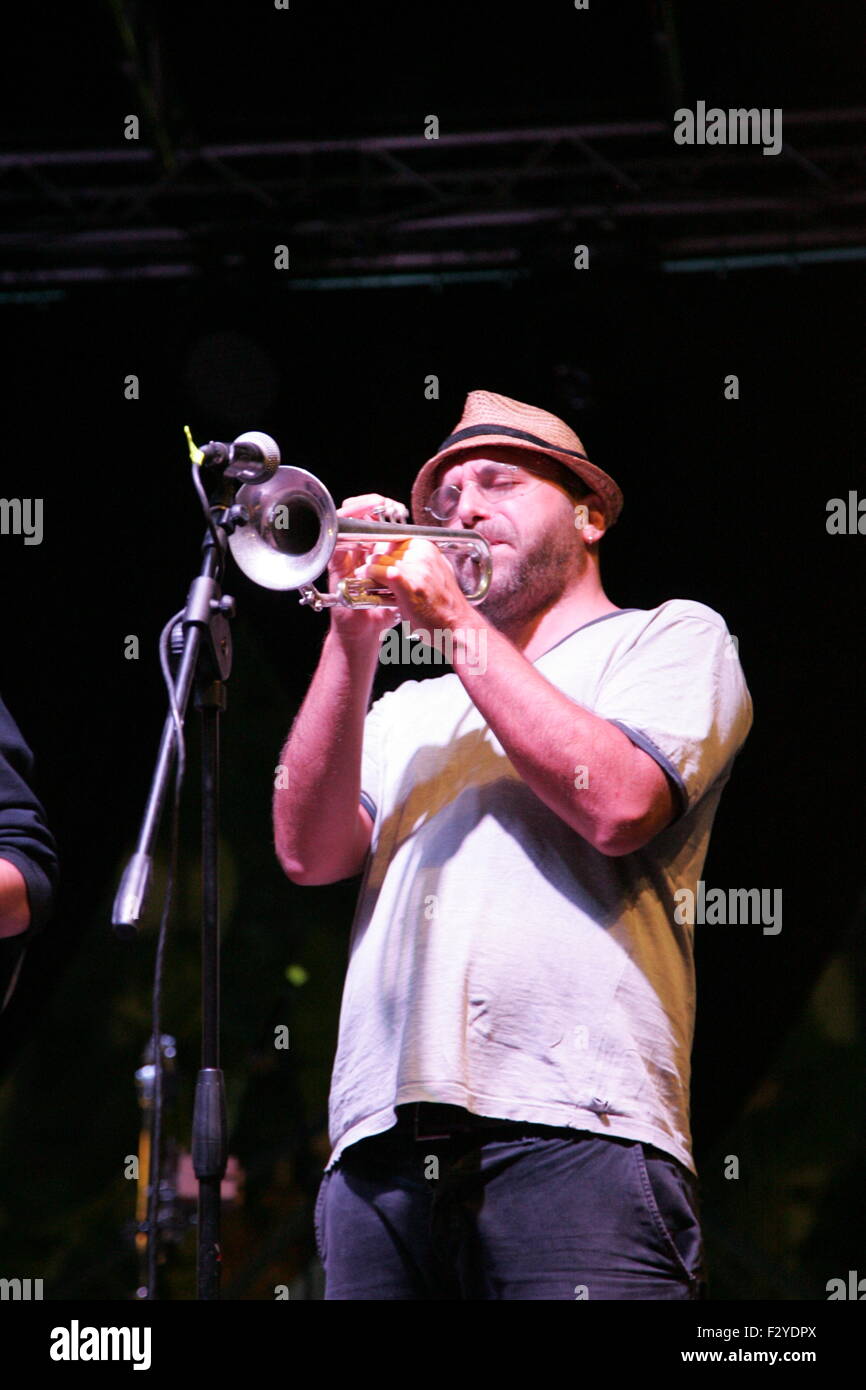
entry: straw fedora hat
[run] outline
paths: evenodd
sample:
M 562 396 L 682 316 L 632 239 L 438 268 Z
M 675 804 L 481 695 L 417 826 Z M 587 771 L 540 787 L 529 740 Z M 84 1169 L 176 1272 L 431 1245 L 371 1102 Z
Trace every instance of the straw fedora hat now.
M 614 524 L 623 506 L 622 491 L 611 477 L 589 461 L 579 438 L 561 419 L 541 409 L 501 395 L 481 390 L 468 393 L 461 418 L 454 432 L 445 439 L 437 451 L 422 467 L 414 483 L 411 496 L 413 524 L 430 524 L 430 518 L 424 509 L 432 492 L 437 470 L 444 460 L 452 459 L 466 449 L 488 444 L 507 445 L 534 454 L 545 454 L 561 462 L 581 478 L 591 490 L 602 498 L 608 527 Z

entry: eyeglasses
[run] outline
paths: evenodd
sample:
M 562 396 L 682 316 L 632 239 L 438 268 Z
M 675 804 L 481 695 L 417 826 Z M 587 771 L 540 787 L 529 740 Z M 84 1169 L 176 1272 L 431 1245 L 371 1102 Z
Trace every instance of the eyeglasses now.
M 497 503 L 526 494 L 544 480 L 537 475 L 528 473 L 517 465 L 503 464 L 483 465 L 472 479 L 465 480 L 476 485 L 485 501 Z M 439 486 L 432 494 L 424 510 L 439 520 L 446 521 L 455 516 L 463 489 L 454 484 Z

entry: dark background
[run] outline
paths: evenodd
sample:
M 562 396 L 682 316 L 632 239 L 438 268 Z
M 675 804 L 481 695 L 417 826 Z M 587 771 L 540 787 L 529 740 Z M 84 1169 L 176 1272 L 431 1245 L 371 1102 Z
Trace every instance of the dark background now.
M 699 1000 L 693 1088 L 694 1130 L 715 1299 L 826 1299 L 826 1281 L 863 1266 L 864 894 L 861 535 L 827 535 L 827 500 L 865 489 L 863 117 L 832 121 L 862 100 L 863 34 L 859 5 L 541 5 L 534 7 L 290 6 L 109 5 L 53 15 L 11 66 L 4 89 L 4 154 L 44 157 L 3 164 L 4 495 L 44 497 L 44 543 L 0 536 L 4 602 L 2 694 L 37 756 L 36 782 L 61 849 L 64 890 L 54 923 L 32 944 L 20 989 L 0 1025 L 0 1274 L 45 1278 L 49 1298 L 129 1298 L 138 1282 L 129 1229 L 135 1195 L 122 1167 L 138 1141 L 134 1073 L 147 1038 L 156 899 L 137 945 L 120 944 L 108 928 L 113 890 L 136 833 L 165 708 L 155 641 L 195 573 L 202 526 L 181 432 L 187 422 L 198 442 L 258 427 L 278 439 L 284 462 L 311 468 L 337 498 L 372 489 L 407 500 L 415 472 L 457 422 L 467 390 L 491 389 L 562 413 L 625 492 L 624 516 L 603 545 L 603 581 L 617 605 L 651 607 L 675 595 L 717 608 L 736 637 L 755 708 L 755 724 L 722 801 L 704 877 L 707 884 L 783 889 L 783 932 L 765 937 L 757 927 L 697 928 Z M 326 1153 L 327 1091 L 356 882 L 308 890 L 287 883 L 273 858 L 269 814 L 273 768 L 314 666 L 327 621 L 233 572 L 235 660 L 224 727 L 223 884 L 224 1046 L 233 1152 L 246 1172 L 245 1196 L 226 1213 L 225 1293 L 230 1297 L 316 1296 L 310 1208 Z M 186 1145 L 197 1056 L 197 739 L 194 726 L 163 1026 L 178 1039 L 181 1089 L 170 1129 Z M 430 112 L 447 133 L 569 128 L 616 120 L 648 123 L 618 144 L 562 140 L 408 150 L 397 167 L 353 150 L 202 158 L 207 145 L 419 135 Z M 784 109 L 786 151 L 686 150 L 671 141 L 671 110 L 697 102 Z M 191 1297 L 192 1233 L 167 1264 L 165 1294 Z M 142 163 L 129 165 L 123 122 L 140 112 Z M 574 244 L 590 245 L 590 270 L 572 268 Z M 464 180 L 432 187 L 452 157 Z M 291 247 L 291 270 L 273 269 L 278 243 Z M 419 672 L 381 670 L 376 690 Z M 272 1047 L 278 1023 L 292 1030 L 288 1053 Z M 124 399 L 127 374 L 139 376 L 140 399 Z M 124 659 L 127 636 L 140 638 L 140 659 Z M 724 377 L 734 373 L 741 396 L 725 400 Z M 724 1177 L 729 1154 L 740 1158 L 739 1179 Z M 424 398 L 429 375 L 439 377 L 439 399 Z

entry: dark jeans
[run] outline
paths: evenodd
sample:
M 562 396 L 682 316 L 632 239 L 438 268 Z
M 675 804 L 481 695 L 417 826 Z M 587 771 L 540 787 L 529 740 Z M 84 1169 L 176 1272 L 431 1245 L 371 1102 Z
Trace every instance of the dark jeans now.
M 422 1104 L 398 1107 L 398 1127 L 350 1146 L 322 1181 L 316 1204 L 316 1237 L 326 1276 L 326 1300 L 691 1300 L 705 1297 L 696 1178 L 674 1158 L 644 1143 L 575 1131 L 494 1121 L 484 1130 L 457 1108 Z

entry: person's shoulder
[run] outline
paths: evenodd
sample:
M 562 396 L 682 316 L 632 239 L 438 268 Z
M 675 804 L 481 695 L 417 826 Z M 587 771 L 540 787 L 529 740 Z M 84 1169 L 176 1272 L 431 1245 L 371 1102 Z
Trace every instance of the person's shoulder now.
M 658 630 L 686 623 L 699 623 L 706 627 L 711 627 L 724 634 L 728 632 L 727 624 L 723 616 L 708 605 L 692 599 L 673 598 L 665 601 L 653 609 L 636 611 L 642 612 L 648 621 L 646 625 Z
M 32 772 L 33 758 L 31 750 L 14 718 L 2 699 L 0 697 L 0 758 L 22 775 L 27 776 Z
M 21 733 L 12 715 L 1 696 L 0 697 L 0 732 L 5 739 L 17 742 L 24 742 Z

